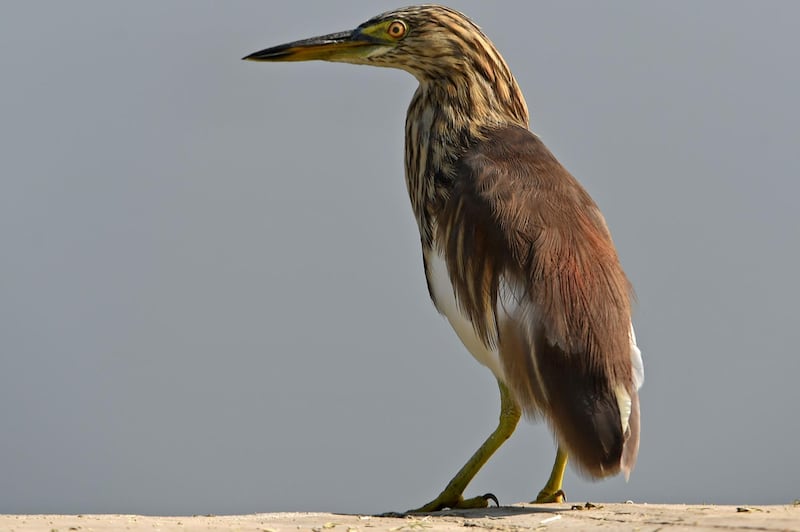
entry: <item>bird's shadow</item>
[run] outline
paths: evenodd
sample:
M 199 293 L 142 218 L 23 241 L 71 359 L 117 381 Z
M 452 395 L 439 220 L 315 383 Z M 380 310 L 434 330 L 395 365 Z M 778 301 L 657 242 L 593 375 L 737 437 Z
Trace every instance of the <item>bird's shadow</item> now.
M 453 517 L 477 519 L 484 518 L 497 518 L 536 514 L 554 514 L 569 511 L 575 508 L 570 504 L 527 505 L 501 506 L 472 509 L 448 509 L 435 512 L 420 513 L 402 512 L 388 512 L 372 515 L 372 517 L 381 518 L 417 518 L 421 519 L 427 517 Z M 339 515 L 353 515 L 351 514 L 336 514 Z

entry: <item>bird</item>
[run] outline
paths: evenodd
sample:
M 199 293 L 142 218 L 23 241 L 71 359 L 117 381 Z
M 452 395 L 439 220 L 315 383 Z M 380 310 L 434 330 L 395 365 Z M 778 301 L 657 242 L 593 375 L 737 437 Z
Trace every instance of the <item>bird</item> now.
M 401 8 L 375 16 L 354 29 L 291 42 L 254 52 L 242 59 L 264 63 L 317 60 L 402 69 L 419 81 L 408 108 L 405 124 L 405 179 L 420 238 L 424 272 L 430 298 L 474 358 L 492 372 L 499 386 L 501 409 L 497 427 L 434 500 L 408 512 L 432 512 L 448 508 L 480 508 L 499 501 L 492 493 L 465 499 L 465 488 L 496 450 L 512 435 L 522 415 L 549 424 L 558 447 L 549 478 L 533 503 L 564 503 L 563 479 L 568 460 L 587 478 L 599 479 L 622 473 L 627 478 L 635 464 L 639 447 L 640 423 L 639 391 L 644 378 L 641 352 L 637 346 L 631 318 L 633 289 L 623 270 L 604 217 L 587 191 L 530 129 L 527 104 L 512 72 L 494 44 L 468 16 L 442 5 L 421 5 Z

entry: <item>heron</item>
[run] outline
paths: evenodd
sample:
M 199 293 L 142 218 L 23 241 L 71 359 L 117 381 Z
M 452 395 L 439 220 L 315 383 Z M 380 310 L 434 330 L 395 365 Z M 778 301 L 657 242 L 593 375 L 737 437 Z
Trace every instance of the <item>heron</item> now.
M 529 128 L 527 103 L 505 60 L 482 30 L 464 14 L 442 5 L 404 7 L 375 16 L 354 29 L 291 42 L 251 53 L 244 60 L 270 62 L 319 60 L 402 69 L 414 76 L 419 83 L 408 108 L 405 126 L 405 179 L 421 242 L 424 274 L 433 304 L 444 315 L 468 351 L 494 374 L 499 387 L 501 405 L 498 425 L 435 499 L 411 512 L 432 512 L 447 508 L 481 508 L 498 499 L 492 494 L 464 498 L 466 487 L 495 451 L 512 435 L 521 417 L 546 420 L 558 444 L 550 476 L 533 503 L 564 502 L 563 477 L 569 459 L 584 476 L 595 479 L 630 473 L 638 456 L 640 424 L 639 391 L 644 377 L 641 353 L 637 346 L 631 320 L 632 288 L 621 265 L 604 217 L 588 193 Z

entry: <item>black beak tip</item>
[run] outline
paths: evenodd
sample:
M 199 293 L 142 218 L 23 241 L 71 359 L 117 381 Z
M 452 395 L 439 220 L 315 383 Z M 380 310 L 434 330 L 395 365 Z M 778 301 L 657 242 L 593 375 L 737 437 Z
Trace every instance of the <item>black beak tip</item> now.
M 289 46 L 283 45 L 252 53 L 242 58 L 243 60 L 252 61 L 267 61 L 280 59 L 291 54 L 288 50 Z
M 262 52 L 254 52 L 242 58 L 242 60 L 251 61 L 258 61 L 260 56 L 262 55 Z

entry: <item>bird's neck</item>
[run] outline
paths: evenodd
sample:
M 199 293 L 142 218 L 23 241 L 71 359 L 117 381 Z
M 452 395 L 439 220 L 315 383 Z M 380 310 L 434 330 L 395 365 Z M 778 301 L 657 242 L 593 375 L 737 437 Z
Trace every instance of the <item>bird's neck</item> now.
M 487 130 L 508 125 L 528 126 L 528 113 L 526 103 L 513 77 L 504 65 L 489 77 L 480 76 L 467 80 L 456 77 L 443 77 L 433 80 L 420 79 L 420 84 L 409 106 L 406 123 L 406 179 L 413 210 L 420 230 L 423 246 L 431 243 L 436 220 L 437 207 L 448 194 L 449 188 L 455 178 L 453 168 L 456 161 L 475 140 L 479 140 Z

